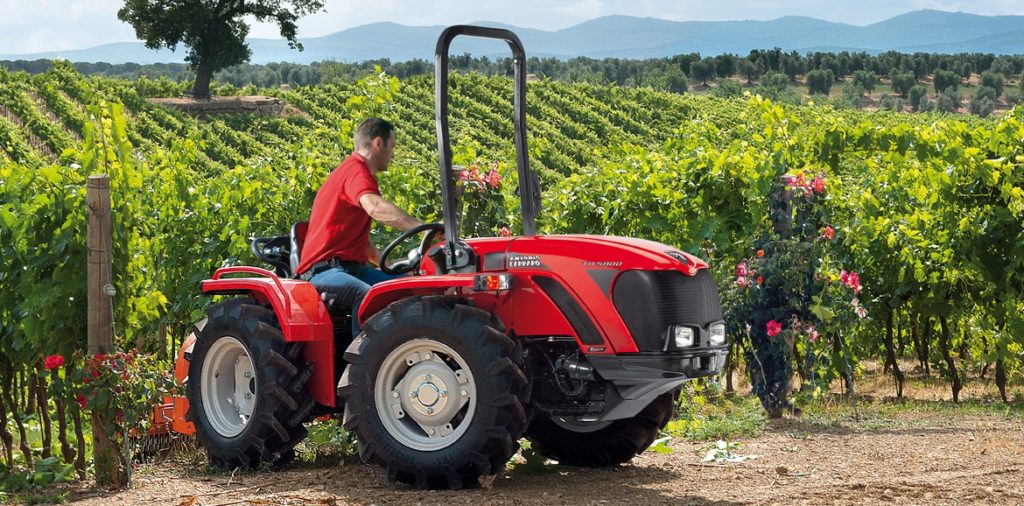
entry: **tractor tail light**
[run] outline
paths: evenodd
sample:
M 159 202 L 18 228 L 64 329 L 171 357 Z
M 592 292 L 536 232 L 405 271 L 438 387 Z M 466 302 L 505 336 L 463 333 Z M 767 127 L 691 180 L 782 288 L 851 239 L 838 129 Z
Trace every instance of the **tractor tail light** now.
M 475 276 L 474 283 L 474 289 L 478 291 L 498 291 L 510 289 L 512 284 L 512 276 L 509 274 L 483 274 Z

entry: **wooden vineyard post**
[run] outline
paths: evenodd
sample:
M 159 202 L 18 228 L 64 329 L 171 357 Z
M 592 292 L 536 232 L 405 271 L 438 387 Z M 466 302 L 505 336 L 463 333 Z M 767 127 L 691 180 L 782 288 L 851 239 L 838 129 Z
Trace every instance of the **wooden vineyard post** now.
M 111 350 L 113 339 L 113 323 L 112 298 L 115 292 L 112 282 L 112 223 L 109 176 L 102 174 L 88 177 L 87 186 L 88 230 L 88 264 L 87 268 L 88 286 L 88 355 L 105 354 Z M 109 423 L 102 414 L 92 413 L 93 451 L 96 479 L 99 486 L 121 488 L 127 484 L 128 474 L 127 466 L 118 450 L 114 434 L 108 434 Z
M 96 175 L 88 177 L 87 190 L 88 222 L 88 354 L 107 353 L 111 347 L 113 336 L 112 307 L 112 228 L 109 176 L 105 175 Z

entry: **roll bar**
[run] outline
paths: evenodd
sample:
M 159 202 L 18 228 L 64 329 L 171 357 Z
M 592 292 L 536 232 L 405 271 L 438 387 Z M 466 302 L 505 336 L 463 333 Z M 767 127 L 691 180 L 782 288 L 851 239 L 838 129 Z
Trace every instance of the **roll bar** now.
M 525 51 L 519 38 L 509 30 L 468 25 L 455 25 L 444 30 L 438 40 L 435 53 L 435 117 L 441 178 L 446 245 L 445 250 L 447 269 L 452 270 L 467 266 L 469 259 L 468 254 L 458 240 L 455 182 L 452 177 L 452 159 L 448 123 L 448 75 L 449 47 L 454 38 L 461 35 L 506 41 L 513 52 L 514 72 L 514 110 L 513 117 L 517 167 L 519 183 L 524 235 L 536 235 L 535 217 L 539 206 L 539 189 L 537 180 L 530 171 L 527 148 L 526 119 L 526 62 Z

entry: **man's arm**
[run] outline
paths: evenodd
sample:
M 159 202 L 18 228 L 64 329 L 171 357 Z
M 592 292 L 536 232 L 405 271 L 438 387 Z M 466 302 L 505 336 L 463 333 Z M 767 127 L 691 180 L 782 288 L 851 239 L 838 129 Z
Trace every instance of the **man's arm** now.
M 403 230 L 408 230 L 424 223 L 419 220 L 412 217 L 403 211 L 394 204 L 384 199 L 379 195 L 372 193 L 367 193 L 360 196 L 359 201 L 362 208 L 368 213 L 370 217 L 376 221 L 391 227 Z

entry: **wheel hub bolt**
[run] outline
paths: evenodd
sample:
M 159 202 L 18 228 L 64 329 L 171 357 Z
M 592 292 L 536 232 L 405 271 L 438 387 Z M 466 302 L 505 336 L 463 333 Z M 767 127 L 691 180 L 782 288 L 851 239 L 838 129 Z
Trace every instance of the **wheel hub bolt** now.
M 399 392 L 396 390 L 392 392 L 392 396 L 395 398 L 398 398 L 399 396 Z
M 431 358 L 431 354 L 429 353 L 425 353 L 424 355 L 424 359 L 426 360 L 430 360 Z
M 430 428 L 432 429 L 428 429 L 430 430 L 428 431 L 430 435 L 434 435 L 436 431 L 434 430 L 436 429 Z
M 439 392 L 439 397 L 443 397 L 441 398 L 447 397 L 448 392 L 446 391 L 448 390 L 441 390 L 443 391 Z
M 245 371 L 244 373 L 244 377 L 247 378 L 247 379 L 252 377 L 252 372 L 250 371 Z
M 247 393 L 244 394 L 244 396 L 246 399 L 250 399 L 252 398 L 252 394 L 247 392 Z
M 409 396 L 410 394 L 410 398 L 417 398 L 418 396 L 418 395 L 417 391 L 410 391 Z
M 432 374 L 428 374 L 430 373 L 426 374 L 425 373 L 424 379 L 427 381 L 431 381 L 432 379 Z
M 427 407 L 426 410 L 428 414 L 432 414 L 434 410 L 433 409 L 432 407 Z
M 461 393 L 462 396 L 468 396 L 468 391 L 464 390 L 462 390 Z

